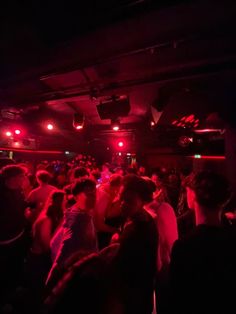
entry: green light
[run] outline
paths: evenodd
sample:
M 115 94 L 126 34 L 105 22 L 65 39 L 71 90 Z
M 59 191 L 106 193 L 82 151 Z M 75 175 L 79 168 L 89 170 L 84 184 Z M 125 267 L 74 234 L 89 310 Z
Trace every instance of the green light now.
M 195 153 L 194 158 L 199 159 L 201 158 L 201 155 L 200 154 L 196 154 Z

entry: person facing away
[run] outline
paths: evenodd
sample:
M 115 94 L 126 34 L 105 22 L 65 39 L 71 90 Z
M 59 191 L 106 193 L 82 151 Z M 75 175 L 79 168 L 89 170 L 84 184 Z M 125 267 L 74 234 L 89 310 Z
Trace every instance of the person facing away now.
M 71 257 L 75 253 L 79 251 L 89 254 L 97 251 L 97 239 L 93 219 L 92 210 L 94 209 L 96 200 L 96 183 L 90 179 L 83 179 L 75 182 L 72 191 L 76 202 L 65 214 L 63 225 L 56 233 L 51 243 L 52 254 L 56 256 L 53 268 L 58 267 L 63 268 L 67 259 Z M 57 241 L 58 236 L 61 241 Z
M 125 225 L 119 239 L 120 246 L 115 261 L 116 269 L 116 273 L 118 280 L 118 294 L 120 293 L 121 302 L 125 309 L 125 313 L 143 313 L 147 314 L 152 312 L 152 303 L 154 284 L 154 280 L 156 272 L 156 262 L 158 235 L 154 219 L 145 211 L 144 206 L 152 200 L 152 191 L 148 183 L 143 179 L 135 175 L 128 175 L 124 177 L 121 189 L 120 200 L 122 216 L 126 218 Z
M 122 176 L 117 174 L 113 174 L 110 178 L 108 183 L 106 183 L 100 186 L 97 191 L 97 199 L 95 208 L 94 213 L 94 219 L 95 225 L 97 232 L 99 244 L 99 248 L 101 249 L 109 245 L 112 236 L 117 230 L 116 228 L 109 226 L 105 223 L 105 219 L 114 200 L 117 196 L 120 189 L 121 184 L 122 180 Z
M 50 173 L 44 170 L 38 170 L 36 174 L 36 179 L 39 186 L 31 191 L 27 198 L 27 202 L 29 203 L 29 207 L 27 211 L 26 212 L 26 216 L 33 224 L 43 209 L 45 205 L 48 198 L 53 190 L 57 190 L 55 189 L 57 188 L 49 184 L 51 177 Z
M 196 221 L 196 226 L 191 235 L 175 242 L 172 252 L 170 271 L 170 279 L 173 301 L 173 307 L 174 313 L 233 313 L 236 309 L 234 298 L 234 289 L 236 282 L 235 266 L 236 264 L 235 236 L 234 231 L 221 225 L 221 213 L 230 196 L 228 181 L 222 176 L 212 172 L 202 171 L 189 177 L 187 181 L 187 200 L 189 208 L 195 211 Z

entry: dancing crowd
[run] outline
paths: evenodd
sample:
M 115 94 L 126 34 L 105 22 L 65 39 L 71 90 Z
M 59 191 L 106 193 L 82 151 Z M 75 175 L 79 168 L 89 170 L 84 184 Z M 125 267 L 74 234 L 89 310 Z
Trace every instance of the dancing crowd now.
M 229 185 L 225 177 L 217 173 L 208 171 L 193 172 L 187 169 L 174 169 L 162 167 L 150 170 L 136 164 L 124 167 L 105 164 L 100 168 L 91 156 L 79 155 L 70 162 L 56 161 L 43 161 L 34 166 L 28 162 L 12 163 L 1 167 L 0 181 L 0 313 L 86 313 L 119 314 L 132 313 L 136 314 L 167 313 L 231 313 L 235 312 L 234 295 L 234 287 L 236 282 L 235 225 L 225 216 L 225 210 L 232 195 Z

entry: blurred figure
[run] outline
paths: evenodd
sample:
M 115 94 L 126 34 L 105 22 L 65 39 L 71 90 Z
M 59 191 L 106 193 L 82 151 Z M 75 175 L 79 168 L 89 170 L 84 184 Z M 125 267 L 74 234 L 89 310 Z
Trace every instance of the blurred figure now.
M 92 210 L 94 209 L 96 201 L 96 187 L 95 182 L 89 179 L 83 179 L 79 181 L 76 181 L 72 189 L 72 192 L 76 201 L 75 205 L 65 213 L 64 221 L 62 226 L 55 235 L 55 237 L 51 240 L 59 244 L 58 247 L 52 245 L 53 253 L 56 258 L 48 280 L 53 276 L 53 272 L 63 268 L 68 258 L 70 258 L 75 252 L 82 252 L 86 255 L 97 251 L 97 239 L 93 219 Z M 61 242 L 58 243 L 57 237 L 61 238 Z
M 124 172 L 123 168 L 119 167 L 116 168 L 114 173 L 120 175 L 120 176 L 124 176 Z
M 101 174 L 99 170 L 93 170 L 92 172 L 91 170 L 90 177 L 90 178 L 96 182 L 96 185 L 97 187 L 100 186 L 101 182 Z
M 142 177 L 142 176 L 146 176 L 146 170 L 144 166 L 140 166 L 138 171 L 138 175 Z
M 168 287 L 169 266 L 171 257 L 171 253 L 174 242 L 178 239 L 178 234 L 177 219 L 174 210 L 169 203 L 165 201 L 164 197 L 161 197 L 162 193 L 155 199 L 150 203 L 145 206 L 145 208 L 152 216 L 155 219 L 159 236 L 158 246 L 157 251 L 157 273 L 156 298 L 157 312 L 161 314 L 164 313 L 166 314 L 170 312 L 169 305 L 169 299 L 170 295 Z M 155 196 L 155 192 L 156 187 L 154 183 L 149 179 L 148 181 Z
M 180 190 L 181 184 L 179 176 L 175 173 L 170 173 L 167 179 L 166 188 L 166 189 L 169 201 L 172 207 L 174 208 L 175 212 L 177 212 L 178 200 L 179 200 Z
M 119 174 L 113 174 L 110 178 L 108 183 L 102 185 L 98 188 L 96 206 L 95 205 L 94 216 L 95 224 L 97 232 L 99 245 L 99 250 L 109 245 L 112 236 L 117 230 L 116 228 L 108 226 L 105 222 L 105 218 L 109 215 L 109 210 L 114 200 L 117 196 L 121 186 L 122 178 Z
M 102 184 L 103 184 L 109 181 L 109 179 L 112 173 L 110 171 L 110 165 L 108 163 L 104 163 L 106 164 L 103 164 L 102 168 L 101 177 Z
M 24 212 L 26 205 L 24 198 L 23 188 L 25 179 L 25 168 L 15 165 L 9 165 L 4 167 L 3 167 L 0 173 L 0 276 L 1 280 L 0 297 L 0 302 L 9 291 L 13 290 L 20 281 L 23 270 L 23 263 L 26 251 L 27 242 L 26 239 L 26 221 L 24 216 Z
M 26 265 L 27 280 L 29 288 L 34 290 L 36 297 L 40 297 L 38 296 L 41 295 L 47 276 L 52 264 L 51 259 L 50 246 L 50 242 L 55 232 L 62 222 L 64 214 L 64 198 L 65 192 L 57 190 L 52 192 L 43 211 L 40 214 L 33 226 L 32 239 L 32 244 L 31 251 L 28 257 Z
M 191 235 L 176 242 L 173 247 L 171 263 L 171 285 L 173 300 L 173 308 L 175 313 L 230 313 L 235 312 L 234 291 L 234 287 L 236 280 L 236 276 L 235 265 L 236 261 L 235 242 L 236 238 L 232 228 L 221 226 L 221 213 L 230 196 L 229 185 L 224 177 L 212 172 L 202 171 L 191 176 L 188 181 L 187 190 L 187 196 L 188 206 L 195 211 L 196 221 L 196 226 Z
M 29 207 L 26 212 L 26 216 L 28 220 L 32 223 L 34 223 L 37 218 L 44 207 L 48 198 L 52 191 L 57 189 L 55 187 L 49 184 L 50 178 L 51 180 L 51 176 L 47 171 L 43 170 L 39 170 L 41 171 L 37 171 L 36 176 L 37 181 L 39 185 L 40 186 L 35 189 L 33 189 L 30 193 L 27 198 L 27 202 L 29 203 Z

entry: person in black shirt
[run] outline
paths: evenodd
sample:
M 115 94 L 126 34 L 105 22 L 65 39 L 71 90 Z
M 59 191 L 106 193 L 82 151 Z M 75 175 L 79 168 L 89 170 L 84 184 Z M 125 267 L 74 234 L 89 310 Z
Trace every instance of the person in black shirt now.
M 191 235 L 181 240 L 177 240 L 173 246 L 170 270 L 170 279 L 173 301 L 173 313 L 189 314 L 196 313 L 233 313 L 236 309 L 234 299 L 234 288 L 236 284 L 236 278 L 235 267 L 236 263 L 235 236 L 233 230 L 227 229 L 221 225 L 221 213 L 223 208 L 230 196 L 229 187 L 225 178 L 215 173 L 203 171 L 191 176 L 187 182 L 187 199 L 189 208 L 195 210 L 196 222 L 196 226 Z
M 144 209 L 144 205 L 152 200 L 152 191 L 149 184 L 143 179 L 135 175 L 128 175 L 124 177 L 123 186 L 121 190 L 120 198 L 122 215 L 127 219 L 119 239 L 120 247 L 115 259 L 119 290 L 121 303 L 124 308 L 124 313 L 148 314 L 152 312 L 153 300 L 154 283 L 156 271 L 157 251 L 158 239 L 157 228 L 154 220 L 148 212 Z

